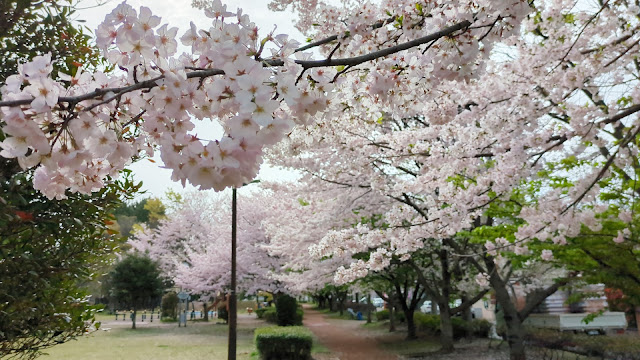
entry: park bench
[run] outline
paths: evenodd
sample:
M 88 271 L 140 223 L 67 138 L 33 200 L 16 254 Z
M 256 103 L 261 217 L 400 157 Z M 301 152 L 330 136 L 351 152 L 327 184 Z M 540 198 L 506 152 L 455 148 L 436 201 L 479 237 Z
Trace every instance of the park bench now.
M 347 311 L 352 319 L 359 320 L 363 320 L 363 316 L 361 312 L 359 310 L 357 313 L 351 308 L 347 308 Z
M 348 312 L 352 319 L 355 319 L 357 315 L 353 309 L 351 308 L 347 308 L 347 312 Z

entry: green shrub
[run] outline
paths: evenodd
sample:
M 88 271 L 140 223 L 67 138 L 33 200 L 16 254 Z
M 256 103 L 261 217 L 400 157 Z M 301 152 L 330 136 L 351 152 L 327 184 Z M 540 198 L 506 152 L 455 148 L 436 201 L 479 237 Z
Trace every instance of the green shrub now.
M 267 322 L 276 324 L 277 322 L 276 308 L 272 307 L 268 307 L 263 313 L 263 319 Z
M 301 323 L 298 318 L 297 313 L 298 308 L 296 299 L 288 295 L 284 294 L 277 297 L 276 302 L 276 310 L 277 324 L 280 326 L 287 326 L 300 325 Z
M 258 318 L 262 319 L 264 314 L 269 308 L 263 308 L 265 307 L 258 309 L 255 310 L 255 312 Z
M 582 353 L 592 357 L 611 359 L 640 360 L 640 345 L 635 334 L 630 334 L 610 336 L 594 336 L 581 333 L 577 334 L 549 329 L 528 328 L 527 331 L 527 337 L 529 342 L 543 348 L 565 350 Z
M 298 326 L 302 325 L 303 317 L 303 313 L 304 315 L 303 309 L 300 307 L 299 306 L 296 310 L 296 314 L 295 321 L 294 325 Z
M 414 315 L 414 322 L 417 330 L 425 332 L 431 335 L 435 335 L 439 334 L 440 330 L 440 319 L 438 315 L 429 314 L 425 314 L 417 311 Z
M 463 320 L 462 318 L 458 317 L 452 317 L 451 319 L 453 330 L 453 335 L 455 339 L 459 339 L 465 337 L 467 334 L 469 327 L 469 323 Z
M 452 317 L 451 319 L 453 330 L 453 334 L 454 338 L 461 338 L 467 335 L 467 332 L 476 337 L 488 337 L 492 325 L 490 322 L 484 319 L 475 319 L 470 322 L 465 321 L 458 317 Z M 440 332 L 440 316 L 438 315 L 427 314 L 416 312 L 414 315 L 414 322 L 418 330 L 425 332 L 431 335 L 438 335 Z
M 472 336 L 476 337 L 485 338 L 489 337 L 489 335 L 492 325 L 492 323 L 485 319 L 473 319 L 468 325 Z
M 177 294 L 173 291 L 166 294 L 162 297 L 161 304 L 161 317 L 165 317 L 176 320 L 177 316 L 177 305 L 179 300 Z
M 290 326 L 286 327 L 266 327 L 255 329 L 255 338 L 256 346 L 262 360 L 304 360 L 311 359 L 312 335 L 308 329 L 298 326 Z
M 389 311 L 387 310 L 382 310 L 377 312 L 376 313 L 376 318 L 378 321 L 382 321 L 390 319 L 389 318 Z
M 376 312 L 376 319 L 379 321 L 388 320 L 389 318 L 389 311 L 387 310 L 384 310 Z M 398 311 L 397 310 L 394 314 L 395 316 L 395 320 L 400 322 L 404 322 L 405 321 L 405 317 L 404 312 Z

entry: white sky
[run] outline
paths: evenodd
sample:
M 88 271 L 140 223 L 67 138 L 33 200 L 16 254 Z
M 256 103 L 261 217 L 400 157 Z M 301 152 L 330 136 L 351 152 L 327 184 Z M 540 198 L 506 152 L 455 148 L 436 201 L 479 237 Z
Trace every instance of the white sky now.
M 179 27 L 177 41 L 189 27 L 191 21 L 199 28 L 208 29 L 211 20 L 200 10 L 191 8 L 191 0 L 130 0 L 126 2 L 139 11 L 139 6 L 145 6 L 150 8 L 153 14 L 162 18 L 161 24 L 168 23 L 170 27 Z M 290 35 L 290 37 L 304 43 L 305 38 L 293 25 L 293 14 L 286 12 L 272 12 L 267 9 L 268 0 L 242 0 L 222 1 L 228 4 L 227 10 L 235 12 L 237 8 L 241 8 L 259 28 L 262 36 L 272 31 L 277 24 L 276 34 L 284 33 Z M 147 190 L 145 197 L 150 196 L 161 197 L 169 188 L 178 191 L 183 191 L 182 185 L 171 181 L 171 170 L 162 168 L 162 162 L 157 155 L 153 163 L 146 158 L 128 167 L 133 170 L 135 179 L 144 183 L 143 190 Z M 86 8 L 77 12 L 77 19 L 87 21 L 83 24 L 94 31 L 106 15 L 121 2 L 112 0 L 101 6 L 93 6 L 99 0 L 85 0 L 80 3 L 79 8 Z M 298 177 L 295 173 L 263 164 L 257 179 L 273 181 L 281 180 L 290 181 Z M 206 135 L 219 137 L 219 129 L 205 125 L 201 125 L 196 128 L 199 135 Z M 179 52 L 188 50 L 188 48 L 178 48 Z M 187 184 L 187 189 L 195 189 Z

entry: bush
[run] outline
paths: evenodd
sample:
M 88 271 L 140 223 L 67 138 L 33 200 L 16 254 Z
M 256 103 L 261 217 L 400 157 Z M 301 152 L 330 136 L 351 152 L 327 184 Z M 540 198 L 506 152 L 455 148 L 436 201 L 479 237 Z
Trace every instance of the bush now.
M 420 312 L 414 312 L 414 322 L 417 330 L 425 332 L 431 335 L 438 335 L 440 331 L 440 319 L 438 315 L 429 314 L 425 314 Z
M 376 313 L 376 318 L 378 321 L 389 320 L 389 311 L 387 310 L 382 310 L 377 312 Z M 403 322 L 405 321 L 405 317 L 404 312 L 400 311 L 396 311 L 395 313 L 394 311 L 395 319 L 396 321 Z
M 387 310 L 382 310 L 377 312 L 376 313 L 376 318 L 378 321 L 382 321 L 390 319 L 389 318 L 389 311 Z
M 469 329 L 472 336 L 476 337 L 485 338 L 489 337 L 489 335 L 492 325 L 492 323 L 485 319 L 473 319 L 469 324 Z
M 266 322 L 273 323 L 277 323 L 277 321 L 276 308 L 272 307 L 267 307 L 263 313 L 263 317 Z
M 452 317 L 451 319 L 453 330 L 453 335 L 455 339 L 459 339 L 465 337 L 467 334 L 469 326 L 469 323 L 463 320 L 462 318 L 458 317 Z
M 452 317 L 453 336 L 457 339 L 466 336 L 467 332 L 476 337 L 488 337 L 492 325 L 490 322 L 484 319 L 475 319 L 470 322 L 465 321 L 458 317 Z M 440 319 L 439 315 L 433 315 L 416 312 L 414 315 L 414 322 L 418 330 L 425 332 L 431 335 L 438 335 L 440 332 Z
M 296 315 L 294 325 L 298 326 L 301 325 L 302 325 L 303 315 L 303 309 L 300 307 L 299 306 L 296 310 Z
M 172 291 L 166 294 L 162 297 L 161 304 L 161 317 L 167 317 L 173 319 L 177 319 L 177 305 L 179 301 L 178 297 L 176 293 Z
M 260 309 L 256 309 L 255 312 L 258 318 L 261 319 L 262 319 L 264 314 L 269 308 L 258 308 Z
M 532 344 L 543 348 L 552 349 L 565 350 L 593 357 L 612 359 L 640 360 L 640 342 L 637 341 L 637 335 L 630 334 L 610 336 L 593 336 L 582 333 L 578 334 L 574 334 L 570 332 L 561 332 L 556 330 L 548 329 L 528 328 L 527 333 L 528 341 Z
M 301 325 L 301 317 L 298 319 L 297 311 L 298 307 L 296 299 L 288 295 L 284 294 L 277 297 L 276 302 L 276 308 L 277 324 L 280 326 L 286 326 Z
M 287 327 L 266 327 L 255 329 L 255 338 L 256 346 L 262 360 L 304 360 L 311 359 L 312 335 L 308 329 L 298 326 L 291 326 Z

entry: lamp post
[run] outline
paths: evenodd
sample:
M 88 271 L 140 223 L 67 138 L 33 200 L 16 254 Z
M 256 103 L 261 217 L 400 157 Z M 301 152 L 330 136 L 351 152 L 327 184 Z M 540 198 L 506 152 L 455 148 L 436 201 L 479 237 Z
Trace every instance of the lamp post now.
M 236 360 L 237 327 L 237 313 L 236 290 L 236 247 L 237 225 L 237 192 L 236 188 L 232 188 L 232 228 L 231 251 L 231 279 L 229 303 L 229 324 L 228 347 L 228 360 Z

